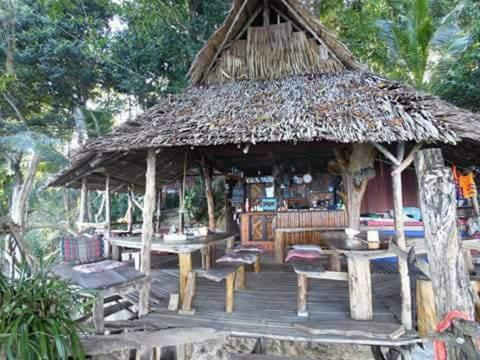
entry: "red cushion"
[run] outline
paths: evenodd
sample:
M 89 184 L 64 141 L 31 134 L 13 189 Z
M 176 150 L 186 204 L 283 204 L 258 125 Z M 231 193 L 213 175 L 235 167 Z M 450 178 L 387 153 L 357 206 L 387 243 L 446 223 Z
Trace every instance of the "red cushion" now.
M 319 258 L 321 254 L 319 251 L 313 250 L 312 250 L 291 249 L 288 253 L 286 258 L 285 261 L 288 262 L 295 259 L 296 260 L 314 260 Z

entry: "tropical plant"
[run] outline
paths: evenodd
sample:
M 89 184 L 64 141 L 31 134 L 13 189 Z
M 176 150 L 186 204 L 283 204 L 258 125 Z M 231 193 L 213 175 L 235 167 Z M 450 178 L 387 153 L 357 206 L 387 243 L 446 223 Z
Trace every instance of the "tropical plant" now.
M 65 359 L 69 357 L 76 359 L 84 359 L 84 354 L 78 333 L 81 329 L 78 324 L 72 318 L 72 314 L 78 313 L 83 310 L 86 305 L 79 302 L 79 290 L 69 283 L 53 277 L 49 273 L 51 260 L 42 261 L 38 269 L 33 269 L 25 264 L 20 267 L 18 278 L 10 279 L 0 272 L 0 358 L 2 353 L 9 359 Z
M 466 50 L 471 40 L 469 35 L 464 33 L 458 25 L 460 16 L 465 5 L 461 2 L 438 22 L 433 18 L 429 5 L 429 0 L 414 0 L 408 7 L 407 14 L 398 16 L 397 21 L 383 19 L 377 21 L 381 37 L 385 40 L 391 59 L 397 66 L 406 68 L 408 77 L 412 84 L 419 89 L 427 88 L 434 72 L 440 70 L 444 71 L 446 66 L 450 66 L 455 59 Z
M 184 205 L 190 220 L 206 224 L 208 223 L 208 216 L 207 201 L 205 193 L 205 185 L 202 177 L 198 177 L 195 184 L 185 192 L 185 203 Z M 224 204 L 224 192 L 223 181 L 219 178 L 214 178 L 212 185 L 215 207 L 215 217 L 218 218 L 222 215 Z

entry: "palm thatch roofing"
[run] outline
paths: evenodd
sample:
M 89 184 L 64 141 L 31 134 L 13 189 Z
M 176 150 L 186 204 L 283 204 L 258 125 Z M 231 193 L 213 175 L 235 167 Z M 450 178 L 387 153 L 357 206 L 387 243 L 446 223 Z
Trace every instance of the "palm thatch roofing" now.
M 103 188 L 103 167 L 107 165 L 112 173 L 116 173 L 118 186 L 129 181 L 143 183 L 144 155 L 147 148 L 169 149 L 161 168 L 159 180 L 168 181 L 177 177 L 182 171 L 184 149 L 196 148 L 269 143 L 311 143 L 325 141 L 333 143 L 389 143 L 404 141 L 455 145 L 460 142 L 471 147 L 471 142 L 480 139 L 480 115 L 459 108 L 428 94 L 421 93 L 403 84 L 380 77 L 363 69 L 345 46 L 296 0 L 233 0 L 232 9 L 223 24 L 211 37 L 197 55 L 189 72 L 191 86 L 183 93 L 164 97 L 154 106 L 138 117 L 116 128 L 111 134 L 90 140 L 74 158 L 71 167 L 62 172 L 51 184 L 78 186 L 80 177 L 88 176 L 92 188 Z

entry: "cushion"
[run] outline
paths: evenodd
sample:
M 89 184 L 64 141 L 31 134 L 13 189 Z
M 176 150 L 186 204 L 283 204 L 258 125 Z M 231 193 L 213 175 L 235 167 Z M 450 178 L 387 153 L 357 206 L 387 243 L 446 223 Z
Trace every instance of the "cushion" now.
M 248 264 L 252 264 L 257 260 L 257 256 L 255 253 L 247 252 L 237 252 L 235 253 L 230 253 L 223 256 L 216 260 L 217 263 L 234 262 L 239 262 Z
M 72 237 L 65 237 L 62 239 L 61 246 L 63 261 L 76 264 L 80 264 L 98 261 L 103 259 L 103 241 L 102 237 L 98 235 L 95 235 L 91 237 L 84 236 Z
M 314 260 L 319 258 L 321 254 L 318 251 L 314 250 L 310 250 L 292 249 L 291 251 L 290 249 L 285 260 L 287 262 L 294 260 Z
M 307 244 L 301 244 L 299 245 L 293 245 L 292 248 L 296 250 L 300 250 L 315 251 L 321 253 L 322 251 L 321 247 L 317 245 Z
M 264 253 L 263 252 L 263 250 L 261 248 L 253 246 L 239 246 L 241 247 L 237 247 L 232 250 L 234 253 L 243 252 L 250 252 L 260 254 Z
M 102 272 L 124 266 L 128 265 L 127 263 L 113 260 L 101 260 L 103 261 L 99 261 L 92 263 L 81 264 L 73 267 L 73 270 L 76 271 L 84 273 L 97 273 Z

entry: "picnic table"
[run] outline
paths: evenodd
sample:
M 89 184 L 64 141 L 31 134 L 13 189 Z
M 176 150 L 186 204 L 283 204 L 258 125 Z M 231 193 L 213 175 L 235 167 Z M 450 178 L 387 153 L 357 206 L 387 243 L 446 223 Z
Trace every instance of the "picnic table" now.
M 361 237 L 348 237 L 345 232 L 341 231 L 323 232 L 322 238 L 331 250 L 343 255 L 347 257 L 348 271 L 350 312 L 353 320 L 371 320 L 373 317 L 373 302 L 371 277 L 370 260 L 394 255 L 389 249 L 389 237 L 380 237 L 380 242 L 369 242 Z
M 226 244 L 227 248 L 232 248 L 235 237 L 231 234 L 225 233 L 214 233 L 203 236 L 188 237 L 185 241 L 166 241 L 162 235 L 155 235 L 152 240 L 151 247 L 152 251 L 175 253 L 179 255 L 179 291 L 180 301 L 183 302 L 185 288 L 187 283 L 188 274 L 192 271 L 192 252 L 201 251 L 202 255 L 202 268 L 209 269 L 214 259 L 214 255 L 215 247 L 220 244 Z M 142 241 L 141 236 L 135 236 L 113 237 L 109 239 L 112 249 L 112 257 L 115 259 L 120 259 L 122 248 L 126 248 L 141 249 L 142 245 Z

